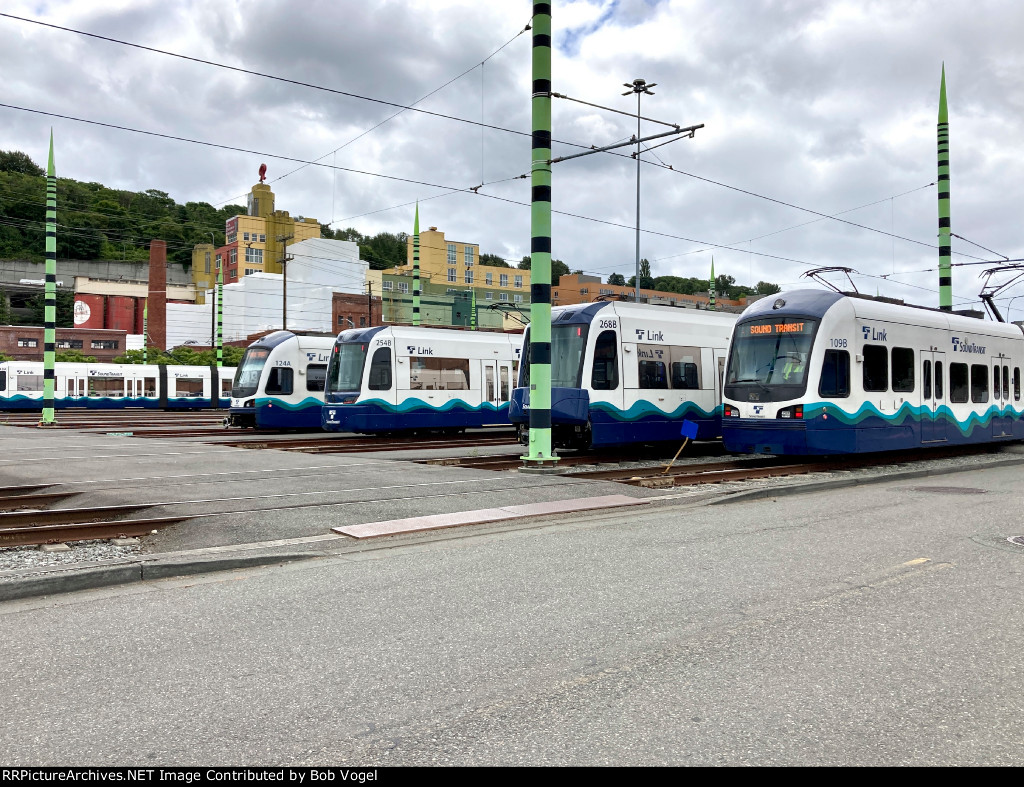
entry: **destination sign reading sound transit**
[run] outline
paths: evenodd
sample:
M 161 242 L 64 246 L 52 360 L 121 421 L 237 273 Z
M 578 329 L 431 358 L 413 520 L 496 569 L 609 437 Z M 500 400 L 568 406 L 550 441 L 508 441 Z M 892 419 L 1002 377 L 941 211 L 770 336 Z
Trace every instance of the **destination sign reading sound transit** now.
M 800 334 L 811 333 L 816 323 L 812 321 L 774 321 L 770 322 L 751 323 L 745 326 L 747 330 L 748 335 L 755 336 L 759 336 L 789 334 Z

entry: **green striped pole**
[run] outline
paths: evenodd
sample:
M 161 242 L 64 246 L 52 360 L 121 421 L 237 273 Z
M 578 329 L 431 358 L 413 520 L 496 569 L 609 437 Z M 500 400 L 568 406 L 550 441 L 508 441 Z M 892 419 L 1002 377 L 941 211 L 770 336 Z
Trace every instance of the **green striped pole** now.
M 144 302 L 143 319 L 143 364 L 148 364 L 148 299 Z
M 940 309 L 952 311 L 951 249 L 950 198 L 948 114 L 947 108 L 944 67 L 943 63 L 941 80 L 937 132 L 938 172 L 938 215 L 939 237 L 939 289 Z
M 412 322 L 413 326 L 418 326 L 421 324 L 420 307 L 420 237 L 418 207 L 418 201 L 416 207 L 414 225 L 413 248 L 413 311 Z
M 528 454 L 522 457 L 526 470 L 552 467 L 558 458 L 552 454 L 551 417 L 551 184 L 551 3 L 535 2 L 533 8 L 532 31 L 532 94 L 531 241 L 530 401 Z
M 471 288 L 471 303 L 470 307 L 471 315 L 471 330 L 475 331 L 477 327 L 476 314 L 476 303 L 475 288 Z
M 51 128 L 46 184 L 45 268 L 44 319 L 44 390 L 41 426 L 56 425 L 54 404 L 55 384 L 55 323 L 56 301 L 56 181 L 53 148 L 53 133 Z
M 709 296 L 708 309 L 714 311 L 715 309 L 715 277 L 713 257 L 712 256 L 710 277 L 709 284 Z
M 223 367 L 223 332 L 222 328 L 223 308 L 223 273 L 221 268 L 218 268 L 217 291 L 217 329 L 216 334 L 217 368 Z

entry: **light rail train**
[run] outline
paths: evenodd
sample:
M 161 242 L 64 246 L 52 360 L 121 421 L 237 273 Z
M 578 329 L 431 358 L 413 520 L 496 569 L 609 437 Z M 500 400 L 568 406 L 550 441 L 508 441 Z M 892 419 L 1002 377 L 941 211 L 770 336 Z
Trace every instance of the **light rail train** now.
M 1021 397 L 1021 367 L 1024 363 L 1024 334 L 1019 326 L 972 318 L 934 309 L 896 304 L 864 296 L 814 290 L 797 290 L 763 298 L 746 309 L 738 321 L 730 347 L 725 382 L 723 443 L 730 452 L 777 454 L 845 454 L 1024 439 Z
M 334 346 L 328 371 L 322 425 L 325 430 L 367 433 L 402 431 L 460 431 L 473 426 L 508 425 L 508 402 L 518 369 L 522 335 L 421 327 L 386 326 L 342 331 Z
M 328 364 L 335 339 L 333 335 L 303 335 L 285 331 L 276 331 L 256 341 L 247 348 L 239 365 L 232 384 L 230 407 L 226 426 L 278 429 L 320 429 Z
M 55 366 L 54 409 L 85 408 L 96 409 L 144 408 L 153 409 L 195 409 L 215 407 L 227 408 L 230 403 L 230 389 L 235 367 L 128 364 L 57 362 Z M 0 410 L 39 410 L 43 407 L 44 362 L 9 361 L 0 363 Z M 218 381 L 211 389 L 211 380 Z
M 597 302 L 552 308 L 551 347 L 551 422 L 553 446 L 565 448 L 585 448 L 678 440 L 684 420 L 697 424 L 697 439 L 711 439 L 720 436 L 721 381 L 729 338 L 736 320 L 736 314 L 622 302 Z M 510 417 L 524 441 L 529 428 L 530 402 L 529 328 L 524 338 L 524 357 L 519 383 L 511 398 Z

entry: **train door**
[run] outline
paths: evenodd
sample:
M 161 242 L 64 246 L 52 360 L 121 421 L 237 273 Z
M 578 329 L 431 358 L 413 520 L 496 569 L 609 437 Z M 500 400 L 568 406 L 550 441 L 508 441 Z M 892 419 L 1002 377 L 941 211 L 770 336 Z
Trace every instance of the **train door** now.
M 721 349 L 714 349 L 713 354 L 716 374 L 715 375 L 716 388 L 715 391 L 715 404 L 717 408 L 722 403 L 725 366 L 727 350 Z
M 66 397 L 72 402 L 79 400 L 84 400 L 87 394 L 86 379 L 81 373 L 69 373 L 66 379 Z
M 482 384 L 481 399 L 482 403 L 490 403 L 499 412 L 503 410 L 509 402 L 513 380 L 513 361 L 499 361 L 483 360 L 482 365 L 482 374 L 481 378 Z
M 992 405 L 993 409 L 992 426 L 993 437 L 1012 437 L 1012 423 L 1009 415 L 1010 397 L 1009 359 L 1001 354 L 991 359 L 992 377 Z
M 941 442 L 946 440 L 946 419 L 944 408 L 946 403 L 944 382 L 945 352 L 920 351 L 922 365 L 921 380 L 921 443 Z

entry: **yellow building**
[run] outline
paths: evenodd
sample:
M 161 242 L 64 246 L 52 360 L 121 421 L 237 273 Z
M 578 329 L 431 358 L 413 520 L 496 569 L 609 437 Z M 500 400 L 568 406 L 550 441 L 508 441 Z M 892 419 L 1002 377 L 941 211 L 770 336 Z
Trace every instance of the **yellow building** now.
M 511 303 L 528 305 L 530 301 L 530 271 L 511 268 L 479 264 L 479 245 L 446 240 L 443 232 L 438 231 L 437 227 L 432 227 L 420 233 L 420 275 L 438 285 L 445 285 L 463 290 L 470 286 L 475 289 L 478 302 L 483 303 L 506 301 Z M 407 264 L 388 270 L 395 273 L 412 274 L 413 236 L 409 235 L 407 243 Z
M 198 304 L 205 302 L 205 290 L 215 287 L 218 267 L 223 267 L 225 284 L 235 282 L 246 275 L 259 272 L 282 273 L 285 248 L 301 241 L 321 237 L 321 229 L 318 220 L 310 218 L 292 218 L 287 211 L 275 211 L 275 196 L 268 185 L 260 183 L 253 186 L 247 200 L 247 215 L 239 215 L 227 220 L 225 227 L 225 245 L 216 249 L 210 244 L 199 244 L 193 248 L 191 275 L 196 288 Z

